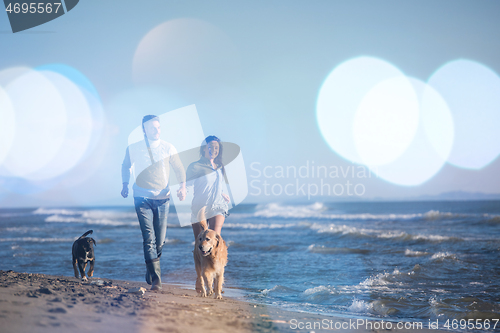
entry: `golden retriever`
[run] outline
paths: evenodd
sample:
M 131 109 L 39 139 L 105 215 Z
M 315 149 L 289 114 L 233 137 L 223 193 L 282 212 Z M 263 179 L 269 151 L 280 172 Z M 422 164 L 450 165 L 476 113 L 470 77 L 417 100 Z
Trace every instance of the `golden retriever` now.
M 222 299 L 222 286 L 224 282 L 224 270 L 227 263 L 227 247 L 225 242 L 219 234 L 208 228 L 205 215 L 205 206 L 200 211 L 198 219 L 203 230 L 196 239 L 193 253 L 196 271 L 197 273 L 196 290 L 201 293 L 200 296 L 205 297 L 212 295 L 214 292 L 213 283 L 215 286 L 215 299 Z

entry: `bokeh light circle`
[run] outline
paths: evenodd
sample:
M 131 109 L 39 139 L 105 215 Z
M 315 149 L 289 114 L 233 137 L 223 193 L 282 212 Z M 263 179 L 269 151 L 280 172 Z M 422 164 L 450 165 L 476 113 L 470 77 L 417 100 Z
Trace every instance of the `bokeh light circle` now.
M 14 141 L 16 125 L 15 127 L 15 114 L 13 106 L 11 101 L 6 91 L 0 86 L 0 166 L 9 152 Z
M 469 60 L 456 60 L 446 64 L 440 68 L 429 78 L 428 83 L 437 90 L 444 97 L 452 112 L 455 129 L 454 145 L 447 161 L 451 164 L 462 168 L 473 169 L 481 169 L 497 158 L 500 152 L 500 77 L 493 71 L 484 65 Z
M 58 90 L 63 100 L 67 119 L 66 129 L 64 140 L 59 150 L 49 163 L 36 172 L 27 176 L 28 179 L 39 180 L 53 178 L 66 172 L 75 166 L 81 159 L 88 147 L 92 133 L 92 121 L 88 103 L 85 97 L 78 87 L 71 80 L 60 74 L 50 71 L 40 71 L 45 77 L 49 79 Z
M 453 120 L 450 111 L 446 102 L 435 89 L 420 80 L 408 78 L 412 85 L 419 102 L 418 123 L 419 125 L 412 140 L 405 151 L 396 159 L 391 163 L 379 166 L 370 166 L 370 169 L 379 177 L 391 183 L 406 186 L 416 186 L 421 184 L 432 178 L 442 168 L 446 161 L 452 148 L 454 136 L 453 125 Z
M 202 86 L 206 89 L 214 85 L 214 82 L 233 82 L 238 76 L 237 71 L 239 67 L 237 50 L 227 35 L 220 29 L 208 22 L 202 20 L 190 18 L 179 18 L 162 23 L 151 30 L 141 40 L 135 52 L 133 60 L 133 78 L 135 83 L 139 85 L 158 85 L 167 86 L 177 90 L 189 89 L 193 94 L 193 88 Z
M 372 57 L 358 57 L 342 63 L 335 68 L 327 77 L 321 87 L 318 96 L 316 108 L 316 118 L 321 135 L 332 150 L 342 157 L 352 162 L 362 164 L 362 158 L 358 155 L 352 131 L 354 124 L 355 115 L 361 102 L 365 96 L 374 86 L 387 79 L 405 76 L 400 70 L 388 62 Z
M 419 123 L 419 103 L 414 90 L 408 79 L 402 76 L 385 80 L 374 86 L 365 96 L 360 103 L 354 118 L 353 135 L 357 151 L 364 164 L 370 166 L 378 166 L 387 164 L 392 162 L 402 155 L 413 140 Z
M 11 67 L 4 69 L 0 71 L 0 86 L 4 87 L 5 88 L 10 82 L 24 74 L 28 73 L 33 70 L 32 69 L 28 67 L 22 66 L 18 66 L 14 67 Z
M 0 174 L 4 188 L 13 192 L 27 194 L 45 191 L 58 185 L 71 187 L 85 181 L 97 170 L 99 163 L 93 156 L 93 149 L 102 146 L 101 137 L 105 122 L 101 101 L 96 89 L 88 78 L 73 67 L 63 64 L 47 64 L 33 69 L 26 67 L 12 67 L 0 71 L 0 107 L 0 138 L 2 142 L 0 149 Z M 78 177 L 61 178 L 73 170 Z
M 48 164 L 55 156 L 63 144 L 66 132 L 67 118 L 63 99 L 58 90 L 47 78 L 40 73 L 32 70 L 14 79 L 4 87 L 12 102 L 16 117 L 16 135 L 10 151 L 3 164 L 9 175 L 20 177 L 27 177 Z
M 427 181 L 437 174 L 446 162 L 450 160 L 457 141 L 458 133 L 455 126 L 455 112 L 447 97 L 433 84 L 427 84 L 420 80 L 407 77 L 396 67 L 382 60 L 369 57 L 359 57 L 345 62 L 336 67 L 328 76 L 320 89 L 317 102 L 316 116 L 321 135 L 333 151 L 350 162 L 365 165 L 381 179 L 394 184 L 406 186 L 417 186 Z M 483 73 L 479 75 L 477 71 L 475 75 L 481 76 L 483 82 L 492 82 L 495 76 Z M 483 92 L 483 96 L 491 101 L 493 96 Z M 441 78 L 443 85 L 453 84 Z

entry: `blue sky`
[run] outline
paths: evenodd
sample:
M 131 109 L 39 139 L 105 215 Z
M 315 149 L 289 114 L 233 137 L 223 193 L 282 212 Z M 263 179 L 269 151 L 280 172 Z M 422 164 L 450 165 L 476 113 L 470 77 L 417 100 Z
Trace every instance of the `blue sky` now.
M 500 8 L 499 1 L 403 1 L 159 1 L 155 0 L 114 2 L 84 0 L 68 13 L 46 24 L 15 34 L 11 32 L 6 13 L 0 15 L 0 87 L 27 100 L 35 87 L 11 84 L 1 74 L 10 68 L 23 66 L 29 69 L 50 68 L 49 64 L 62 64 L 78 72 L 69 78 L 91 96 L 85 121 L 90 122 L 91 133 L 86 131 L 85 149 L 66 170 L 40 180 L 11 173 L 18 163 L 30 163 L 30 144 L 42 141 L 43 131 L 33 131 L 18 120 L 12 148 L 0 166 L 0 207 L 104 205 L 131 204 L 130 199 L 120 198 L 121 183 L 120 170 L 129 134 L 138 126 L 143 114 L 162 113 L 192 104 L 196 105 L 203 132 L 240 145 L 247 170 L 249 194 L 245 202 L 258 202 L 292 200 L 303 197 L 300 186 L 313 190 L 327 183 L 344 194 L 325 196 L 334 200 L 349 198 L 347 184 L 358 185 L 358 199 L 386 198 L 391 199 L 458 191 L 498 193 L 500 161 L 495 157 L 473 168 L 446 160 L 429 178 L 417 185 L 398 184 L 382 178 L 363 164 L 346 159 L 325 138 L 318 125 L 317 104 L 321 88 L 333 70 L 353 59 L 365 58 L 381 60 L 407 76 L 425 83 L 433 76 L 438 83 L 432 85 L 447 104 L 454 128 L 453 147 L 485 134 L 479 146 L 468 147 L 474 152 L 485 153 L 469 160 L 479 160 L 483 155 L 494 156 L 500 143 L 495 136 L 488 137 L 489 128 L 498 124 L 498 100 L 488 94 L 479 101 L 455 101 L 461 94 L 455 81 L 439 80 L 446 64 L 455 64 L 459 74 L 463 67 L 460 59 L 468 61 L 473 71 L 485 69 L 484 89 L 495 95 L 500 71 L 499 48 L 500 23 L 497 18 Z M 328 175 L 303 177 L 291 174 L 294 169 L 312 170 L 313 165 L 328 168 Z M 44 119 L 35 106 L 26 109 L 15 119 Z M 429 164 L 425 159 L 410 160 L 417 171 Z M 490 110 L 458 109 L 470 102 Z M 401 123 L 389 121 L 389 134 L 402 135 L 390 130 L 401 128 Z M 373 132 L 362 130 L 372 125 L 361 120 L 358 136 Z M 467 131 L 467 119 L 479 119 L 481 123 Z M 375 136 L 366 136 L 355 142 L 379 142 Z M 460 111 L 466 125 L 460 132 Z M 405 140 L 389 136 L 388 142 L 401 142 Z M 444 128 L 439 119 L 433 123 L 434 128 Z M 0 121 L 7 122 L 5 112 L 0 114 Z M 467 82 L 465 74 L 456 79 Z M 372 102 L 364 112 L 372 112 Z M 397 172 L 407 167 L 395 165 Z M 286 185 L 293 196 L 284 193 Z M 370 176 L 361 177 L 361 169 Z M 309 200 L 319 199 L 314 195 L 309 195 Z M 63 86 L 66 79 L 58 77 Z M 279 172 L 289 169 L 288 175 Z M 267 185 L 270 195 L 264 194 Z

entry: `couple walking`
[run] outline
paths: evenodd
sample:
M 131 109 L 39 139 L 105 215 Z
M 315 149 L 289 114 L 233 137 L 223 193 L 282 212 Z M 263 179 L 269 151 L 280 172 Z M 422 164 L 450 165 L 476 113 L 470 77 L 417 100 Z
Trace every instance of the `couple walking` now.
M 205 139 L 200 148 L 200 159 L 190 164 L 186 172 L 174 145 L 160 139 L 161 130 L 159 117 L 152 115 L 147 115 L 142 120 L 143 140 L 128 146 L 122 165 L 122 180 L 123 186 L 121 194 L 124 198 L 128 197 L 129 191 L 129 182 L 132 168 L 135 168 L 135 181 L 132 187 L 135 207 L 142 233 L 144 256 L 146 264 L 146 281 L 152 285 L 152 290 L 161 290 L 161 274 L 160 259 L 166 236 L 167 222 L 171 192 L 168 181 L 171 166 L 180 184 L 176 194 L 181 202 L 185 200 L 187 191 L 193 191 L 192 212 L 191 219 L 193 232 L 195 239 L 202 230 L 197 217 L 201 208 L 206 206 L 206 215 L 210 228 L 220 234 L 225 219 L 228 215 L 228 208 L 229 196 L 223 192 L 223 183 L 225 176 L 225 171 L 222 161 L 222 152 L 223 148 L 220 140 L 214 136 L 209 136 Z

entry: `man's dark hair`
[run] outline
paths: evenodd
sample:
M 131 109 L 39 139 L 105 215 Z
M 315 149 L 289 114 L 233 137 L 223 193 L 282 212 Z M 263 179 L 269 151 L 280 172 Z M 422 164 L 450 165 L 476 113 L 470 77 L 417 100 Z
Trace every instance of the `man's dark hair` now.
M 143 117 L 142 122 L 142 127 L 143 131 L 145 131 L 144 127 L 144 123 L 145 123 L 151 120 L 155 120 L 159 122 L 160 122 L 160 118 L 158 116 L 154 115 L 147 115 Z

